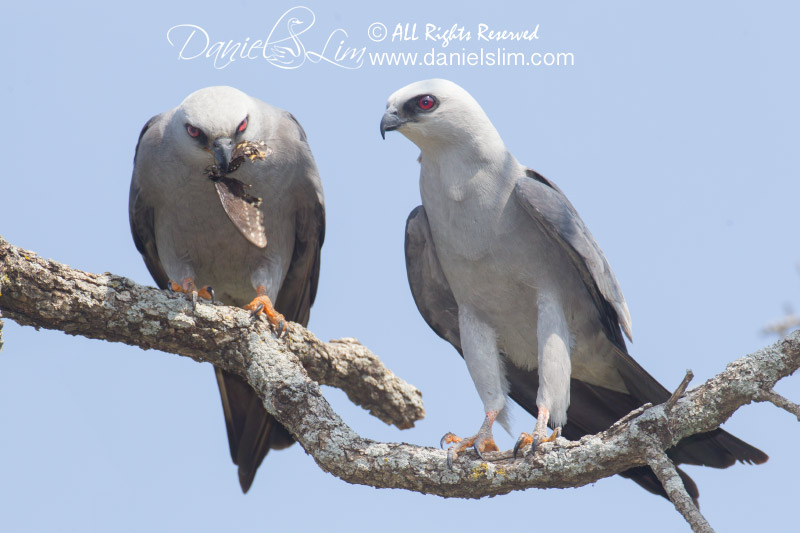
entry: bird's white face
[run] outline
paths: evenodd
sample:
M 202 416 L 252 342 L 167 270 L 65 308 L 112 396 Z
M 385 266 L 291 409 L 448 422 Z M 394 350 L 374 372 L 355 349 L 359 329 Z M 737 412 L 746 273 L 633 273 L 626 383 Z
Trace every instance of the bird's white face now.
M 462 88 L 451 81 L 440 79 L 432 79 L 413 83 L 397 91 L 388 98 L 386 111 L 381 122 L 381 132 L 385 137 L 385 132 L 396 130 L 403 134 L 423 150 L 440 147 L 449 144 L 458 144 L 468 141 L 478 132 L 482 131 L 488 123 L 488 119 L 479 104 Z
M 177 141 L 176 145 L 179 149 L 180 156 L 189 162 L 208 162 L 210 153 L 219 167 L 226 169 L 230 161 L 233 148 L 240 142 L 249 138 L 248 134 L 253 128 L 250 111 L 251 101 L 249 96 L 231 87 L 209 87 L 195 92 L 188 96 L 176 110 L 170 122 L 171 136 Z

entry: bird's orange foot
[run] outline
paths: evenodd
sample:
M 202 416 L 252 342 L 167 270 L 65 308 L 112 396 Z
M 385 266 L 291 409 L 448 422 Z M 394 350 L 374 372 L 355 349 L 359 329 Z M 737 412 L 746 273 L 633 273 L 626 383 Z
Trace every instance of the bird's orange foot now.
M 450 432 L 444 435 L 440 441 L 440 446 L 443 448 L 445 444 L 454 444 L 447 449 L 447 466 L 452 469 L 453 463 L 457 458 L 458 454 L 471 447 L 473 448 L 480 459 L 484 459 L 482 453 L 489 451 L 498 451 L 498 448 L 493 439 L 491 428 L 493 422 L 497 414 L 496 412 L 488 412 L 483 424 L 477 433 L 471 437 L 463 439 Z
M 214 302 L 215 298 L 214 289 L 210 286 L 205 286 L 199 289 L 197 288 L 193 279 L 189 277 L 183 279 L 183 284 L 179 284 L 171 280 L 170 279 L 169 286 L 172 291 L 190 295 L 192 299 L 193 307 L 196 307 L 198 296 L 211 301 Z
M 518 439 L 514 447 L 513 452 L 514 458 L 516 458 L 520 449 L 524 448 L 526 446 L 530 445 L 531 447 L 527 454 L 532 454 L 538 446 L 540 444 L 548 442 L 554 442 L 561 434 L 561 428 L 559 427 L 552 432 L 550 436 L 544 436 L 538 437 L 534 434 L 530 434 L 523 432 Z
M 279 338 L 286 332 L 286 321 L 283 315 L 276 311 L 263 286 L 259 286 L 257 290 L 257 296 L 248 304 L 243 308 L 250 311 L 252 315 L 262 315 L 266 318 L 272 329 L 275 336 Z
M 549 416 L 547 409 L 540 407 L 536 426 L 532 434 L 522 433 L 515 444 L 513 451 L 514 458 L 516 458 L 520 449 L 526 446 L 531 445 L 528 454 L 533 454 L 538 446 L 543 443 L 555 441 L 561 434 L 561 427 L 556 428 L 549 437 L 546 434 L 546 429 Z

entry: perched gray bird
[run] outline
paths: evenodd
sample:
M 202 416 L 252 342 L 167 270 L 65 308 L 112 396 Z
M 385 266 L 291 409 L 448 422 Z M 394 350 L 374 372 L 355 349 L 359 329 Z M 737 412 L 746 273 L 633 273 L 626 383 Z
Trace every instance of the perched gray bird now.
M 143 128 L 137 145 L 130 192 L 129 215 L 134 242 L 158 286 L 208 298 L 215 296 L 226 304 L 240 306 L 265 315 L 279 336 L 285 330 L 284 318 L 305 325 L 316 294 L 325 226 L 325 211 L 319 175 L 302 127 L 291 114 L 251 97 L 232 87 L 211 87 L 192 93 L 177 107 L 151 118 Z M 233 463 L 237 464 L 242 491 L 247 492 L 258 468 L 269 450 L 288 447 L 295 440 L 267 411 L 244 379 L 216 368 Z
M 523 434 L 514 449 L 545 441 L 548 423 L 568 439 L 605 430 L 620 418 L 643 403 L 663 403 L 671 394 L 628 355 L 622 332 L 631 339 L 631 319 L 622 292 L 602 252 L 570 202 L 554 183 L 522 165 L 511 155 L 481 106 L 463 89 L 450 81 L 437 79 L 412 83 L 389 97 L 380 132 L 398 130 L 421 149 L 420 187 L 423 205 L 414 209 L 407 220 L 405 248 L 408 278 L 417 307 L 432 329 L 456 348 L 463 357 L 485 408 L 485 420 L 477 434 L 464 440 L 448 432 L 442 442 L 457 443 L 447 450 L 450 465 L 458 453 L 471 446 L 478 452 L 497 449 L 492 438 L 492 424 L 496 419 L 506 426 L 506 398 L 507 394 L 538 419 L 532 435 Z M 719 429 L 685 439 L 667 453 L 675 462 L 725 468 L 738 461 L 762 463 L 768 459 L 764 453 Z M 666 494 L 650 468 L 638 467 L 622 473 L 655 494 Z M 696 501 L 699 492 L 692 479 L 680 472 L 688 491 Z

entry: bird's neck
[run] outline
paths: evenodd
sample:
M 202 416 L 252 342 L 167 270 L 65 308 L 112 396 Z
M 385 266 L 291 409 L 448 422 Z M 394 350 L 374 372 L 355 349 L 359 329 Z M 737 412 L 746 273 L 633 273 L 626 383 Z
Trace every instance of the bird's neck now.
M 500 201 L 509 194 L 517 178 L 519 163 L 507 150 L 498 135 L 499 143 L 493 144 L 484 139 L 480 142 L 472 145 L 452 146 L 438 150 L 422 150 L 420 161 L 421 165 L 420 186 L 423 199 L 437 197 L 442 200 L 446 198 L 459 203 L 472 198 L 480 203 Z

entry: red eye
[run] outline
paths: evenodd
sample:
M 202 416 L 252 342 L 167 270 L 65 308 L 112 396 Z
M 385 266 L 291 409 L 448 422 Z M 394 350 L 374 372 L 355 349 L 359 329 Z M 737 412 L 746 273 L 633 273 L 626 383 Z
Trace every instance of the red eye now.
M 200 133 L 199 129 L 187 124 L 187 131 L 190 136 L 194 138 L 198 137 Z
M 429 95 L 424 95 L 419 98 L 417 104 L 419 108 L 426 111 L 431 109 L 435 106 L 436 101 L 433 96 Z
M 248 123 L 248 119 L 246 117 L 240 124 L 238 127 L 238 132 L 242 132 L 245 131 L 246 128 Z

